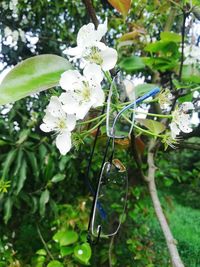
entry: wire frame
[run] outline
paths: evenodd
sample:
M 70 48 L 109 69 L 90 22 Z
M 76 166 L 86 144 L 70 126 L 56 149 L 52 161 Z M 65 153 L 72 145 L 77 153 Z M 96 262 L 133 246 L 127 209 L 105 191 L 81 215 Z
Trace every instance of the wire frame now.
M 118 121 L 121 116 L 127 111 L 131 109 L 143 101 L 148 98 L 156 95 L 161 90 L 158 88 L 154 88 L 146 94 L 142 96 L 136 100 L 135 99 L 128 105 L 124 107 L 121 111 L 117 112 L 112 122 L 111 127 L 109 127 L 111 120 L 107 119 L 107 134 L 110 138 L 108 140 L 100 175 L 94 201 L 88 229 L 91 230 L 92 235 L 97 237 L 97 242 L 100 237 L 107 237 L 115 235 L 118 231 L 120 227 L 124 213 L 127 199 L 128 185 L 128 178 L 127 174 L 126 169 L 122 163 L 117 159 L 113 159 L 114 149 L 114 142 L 115 138 L 125 138 L 124 133 L 121 135 L 117 135 L 115 129 Z M 111 107 L 116 109 L 116 104 L 111 104 L 111 97 L 114 96 L 115 99 L 120 98 L 115 87 L 115 91 L 113 95 L 113 88 L 109 93 L 107 112 L 107 118 L 111 112 L 112 112 Z M 112 153 L 109 161 L 105 162 L 105 157 L 106 159 L 109 143 L 112 138 Z M 134 120 L 134 113 L 133 113 L 131 126 L 129 130 L 129 134 L 132 129 L 133 124 Z
M 91 223 L 91 231 L 93 236 L 108 237 L 116 234 L 119 230 L 125 209 L 127 199 L 128 185 L 128 178 L 126 169 L 122 163 L 117 159 L 113 159 L 112 162 L 105 162 L 102 169 L 98 185 L 97 190 L 96 196 L 94 204 L 94 210 Z M 102 208 L 105 214 L 102 217 Z
M 119 115 L 118 117 L 119 111 L 119 106 L 120 104 L 125 102 L 130 101 L 133 103 L 135 103 L 135 92 L 134 87 L 132 82 L 126 79 L 123 79 L 121 73 L 117 73 L 119 74 L 114 78 L 112 83 L 110 89 L 107 102 L 107 108 L 106 127 L 107 135 L 108 137 L 117 138 L 124 138 L 129 136 L 132 130 L 134 121 L 134 114 L 135 104 L 133 104 L 132 108 L 130 109 L 124 110 L 123 114 L 120 114 L 120 118 Z M 117 121 L 115 119 L 118 116 Z M 115 124 L 115 127 L 112 126 Z

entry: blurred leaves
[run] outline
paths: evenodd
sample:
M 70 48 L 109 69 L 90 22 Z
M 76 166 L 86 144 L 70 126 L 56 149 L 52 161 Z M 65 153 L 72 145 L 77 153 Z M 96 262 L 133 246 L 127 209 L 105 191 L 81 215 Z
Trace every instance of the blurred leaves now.
M 166 128 L 166 126 L 162 123 L 158 121 L 147 119 L 137 119 L 137 122 L 138 120 L 140 124 L 144 126 L 148 129 L 153 133 L 158 134 L 162 133 Z
M 108 0 L 109 3 L 121 13 L 122 13 L 123 16 L 126 16 L 127 15 L 129 10 L 131 6 L 131 0 Z
M 57 183 L 65 179 L 66 176 L 63 174 L 56 174 L 51 180 L 53 183 Z
M 54 260 L 50 262 L 47 266 L 48 267 L 64 267 L 64 265 L 60 262 L 56 260 Z
M 124 58 L 120 61 L 119 66 L 124 70 L 128 72 L 130 71 L 132 72 L 137 70 L 144 69 L 145 67 L 145 65 L 142 59 L 143 58 L 141 58 L 137 56 L 133 56 L 129 58 Z
M 46 189 L 47 190 L 43 191 L 40 197 L 39 203 L 40 205 L 40 215 L 43 217 L 45 213 L 46 205 L 49 201 L 50 194 L 48 190 Z
M 147 84 L 137 84 L 139 85 L 135 86 L 135 90 L 136 94 L 138 97 L 143 95 L 147 93 L 151 90 L 159 86 L 155 84 L 149 84 L 145 83 Z

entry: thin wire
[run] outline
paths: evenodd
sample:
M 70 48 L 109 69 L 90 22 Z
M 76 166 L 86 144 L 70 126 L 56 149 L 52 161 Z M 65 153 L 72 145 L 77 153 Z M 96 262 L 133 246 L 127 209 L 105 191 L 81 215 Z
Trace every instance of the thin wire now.
M 135 99 L 137 100 L 133 102 L 123 108 L 117 115 L 114 120 L 112 128 L 112 132 L 114 132 L 114 128 L 116 123 L 118 119 L 121 115 L 122 113 L 131 108 L 135 106 L 135 105 L 140 103 L 146 99 L 150 97 L 155 96 L 159 91 L 160 93 L 160 89 L 159 88 L 155 88 L 151 90 L 151 91 L 137 99 Z

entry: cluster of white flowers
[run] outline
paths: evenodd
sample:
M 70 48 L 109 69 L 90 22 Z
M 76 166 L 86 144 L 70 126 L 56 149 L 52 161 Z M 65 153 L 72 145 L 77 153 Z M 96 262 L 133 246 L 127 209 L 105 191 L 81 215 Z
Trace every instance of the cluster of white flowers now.
M 172 112 L 172 121 L 169 126 L 170 126 L 171 131 L 171 135 L 173 139 L 176 139 L 176 136 L 180 134 L 180 132 L 188 133 L 192 132 L 191 123 L 190 117 L 192 117 L 188 113 L 189 110 L 193 110 L 194 108 L 193 104 L 190 102 L 185 102 L 177 108 Z
M 5 42 L 4 42 L 5 44 L 10 46 L 11 47 L 15 46 L 19 39 L 20 37 L 22 41 L 22 42 L 26 42 L 26 38 L 25 34 L 23 30 L 19 28 L 20 29 L 12 31 L 7 25 L 4 30 Z
M 17 16 L 18 8 L 17 9 L 18 1 L 19 0 L 11 0 L 9 1 L 1 1 L 1 5 L 4 10 L 10 9 L 12 12 L 12 16 L 15 17 Z
M 41 126 L 39 127 L 45 132 L 55 131 L 57 135 L 56 140 L 56 145 L 62 155 L 64 155 L 70 150 L 72 145 L 71 140 L 71 131 L 75 128 L 76 120 L 84 119 L 91 107 L 95 108 L 102 105 L 104 101 L 104 91 L 102 90 L 101 83 L 103 79 L 103 71 L 107 71 L 113 68 L 117 61 L 117 50 L 108 47 L 100 41 L 107 31 L 107 21 L 104 23 L 99 25 L 96 31 L 93 23 L 82 26 L 77 35 L 77 47 L 73 48 L 69 48 L 64 52 L 70 56 L 72 60 L 80 59 L 83 67 L 83 76 L 78 70 L 70 70 L 66 71 L 61 75 L 60 82 L 61 88 L 65 91 L 58 97 L 52 96 L 49 104 L 46 109 L 46 113 Z
M 18 11 L 17 7 L 18 3 L 18 0 L 11 0 L 9 3 L 9 9 L 13 11 L 13 12 L 15 15 Z
M 199 63 L 200 59 L 199 57 L 200 55 L 200 47 L 198 46 L 192 45 L 189 45 L 185 46 L 184 50 L 184 54 L 186 58 L 184 62 L 185 65 L 189 65 L 194 64 L 194 65 L 198 63 Z

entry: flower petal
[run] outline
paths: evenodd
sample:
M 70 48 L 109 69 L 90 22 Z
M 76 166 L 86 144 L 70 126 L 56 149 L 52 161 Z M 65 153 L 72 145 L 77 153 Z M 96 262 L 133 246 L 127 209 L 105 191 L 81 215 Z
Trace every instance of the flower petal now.
M 65 93 L 62 93 L 59 98 L 61 102 L 63 105 L 63 110 L 68 114 L 75 114 L 78 107 L 78 101 L 75 97 L 74 93 L 69 91 Z
M 43 123 L 40 125 L 40 129 L 44 132 L 50 132 L 54 129 L 48 125 L 49 124 Z
M 80 82 L 82 78 L 81 74 L 76 70 L 69 70 L 62 73 L 62 74 L 59 82 L 62 89 L 71 91 L 74 90 L 75 86 L 76 88 Z
M 78 110 L 77 108 L 76 115 L 77 119 L 83 119 L 89 111 L 93 103 L 89 102 L 85 103 L 81 105 L 79 105 Z
M 95 33 L 95 27 L 93 23 L 89 23 L 89 24 L 82 26 L 79 31 L 77 37 L 77 45 L 83 48 L 92 46 L 95 42 L 96 38 Z
M 62 155 L 66 155 L 66 153 L 70 150 L 72 145 L 71 144 L 71 133 L 66 131 L 66 132 L 63 133 L 58 135 L 56 138 L 56 145 Z
M 49 127 L 53 129 L 55 127 L 56 127 L 58 119 L 58 118 L 54 116 L 47 110 L 46 109 L 46 113 L 43 119 L 43 122 L 49 126 Z
M 193 131 L 193 130 L 190 126 L 191 122 L 190 121 L 190 116 L 187 114 L 183 114 L 185 113 L 181 114 L 180 119 L 178 125 L 181 131 L 185 133 L 189 133 Z
M 52 116 L 57 117 L 61 117 L 65 116 L 65 114 L 62 108 L 62 105 L 58 97 L 56 96 L 52 96 L 48 105 L 46 109 L 47 114 L 49 112 Z
M 106 71 L 110 70 L 115 67 L 117 60 L 118 57 L 117 52 L 115 49 L 107 47 L 106 49 L 100 52 L 101 56 L 103 60 L 102 67 L 103 70 Z
M 101 67 L 98 65 L 94 63 L 90 64 L 87 64 L 85 68 L 84 69 L 83 73 L 86 78 L 88 79 L 86 80 L 93 80 L 97 83 L 101 83 L 101 82 L 103 79 L 103 74 L 101 70 Z
M 171 122 L 173 123 L 169 124 L 171 131 L 171 135 L 174 140 L 178 134 L 179 136 L 180 130 L 175 122 Z
M 192 102 L 186 102 L 182 103 L 181 107 L 183 111 L 185 111 L 186 113 L 186 111 L 194 109 L 194 106 Z
M 103 24 L 99 24 L 96 32 L 97 38 L 96 36 L 98 42 L 99 41 L 102 39 L 102 38 L 106 33 L 108 29 L 107 28 L 107 18 Z
M 105 98 L 105 96 L 104 92 L 101 88 L 101 86 L 97 85 L 93 85 L 92 92 L 91 100 L 93 101 L 93 105 L 91 105 L 95 108 L 99 106 L 102 106 L 104 102 Z
M 64 50 L 63 53 L 64 54 L 71 56 L 75 56 L 77 58 L 81 57 L 83 51 L 82 51 L 81 47 L 77 46 L 77 47 L 70 48 L 72 47 L 70 47 Z
M 74 115 L 67 115 L 67 128 L 70 132 L 71 131 L 75 128 L 76 122 L 76 116 Z
M 126 95 L 125 97 L 129 97 L 127 98 L 131 101 L 134 101 L 135 99 L 135 91 L 133 82 L 129 81 L 131 80 L 126 79 L 122 81 L 124 82 L 123 83 L 125 87 Z

